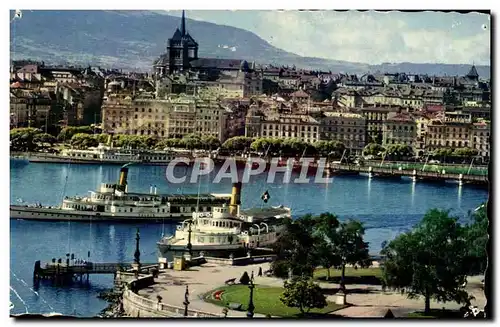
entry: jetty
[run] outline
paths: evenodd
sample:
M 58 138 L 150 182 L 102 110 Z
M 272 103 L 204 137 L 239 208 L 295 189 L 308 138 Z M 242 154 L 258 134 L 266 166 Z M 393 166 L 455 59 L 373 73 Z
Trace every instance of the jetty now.
M 86 277 L 88 281 L 89 275 L 96 274 L 115 274 L 121 271 L 130 271 L 136 269 L 135 264 L 133 263 L 99 263 L 87 262 L 84 264 L 73 264 L 69 262 L 64 263 L 60 262 L 54 262 L 48 263 L 42 268 L 40 261 L 36 261 L 34 267 L 33 275 L 34 279 L 65 280 L 71 280 L 78 279 L 82 280 Z M 140 270 L 143 271 L 148 271 L 158 267 L 158 263 L 146 263 L 141 265 Z

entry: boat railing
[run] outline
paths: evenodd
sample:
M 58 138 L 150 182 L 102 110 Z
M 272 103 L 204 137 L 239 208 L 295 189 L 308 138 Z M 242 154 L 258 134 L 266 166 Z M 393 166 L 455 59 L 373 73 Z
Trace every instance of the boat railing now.
M 153 207 L 157 204 L 159 203 L 155 202 L 150 202 L 140 201 L 136 201 L 135 200 L 134 205 L 138 206 L 147 207 Z

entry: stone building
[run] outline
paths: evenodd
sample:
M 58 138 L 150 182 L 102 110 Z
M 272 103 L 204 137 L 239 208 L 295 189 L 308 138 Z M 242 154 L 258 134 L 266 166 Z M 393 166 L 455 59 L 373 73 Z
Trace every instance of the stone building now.
M 485 161 L 489 161 L 490 153 L 490 130 L 491 126 L 490 122 L 482 120 L 478 122 L 471 124 L 470 133 L 470 147 L 478 151 L 478 155 L 482 157 Z
M 235 72 L 255 70 L 255 65 L 250 66 L 242 60 L 236 59 L 210 58 L 198 58 L 198 44 L 194 39 L 187 31 L 184 10 L 182 14 L 180 29 L 176 29 L 172 37 L 168 39 L 165 53 L 160 56 L 153 64 L 153 68 L 156 78 L 162 78 L 169 75 L 190 72 L 197 73 L 197 80 L 214 81 L 220 78 L 224 74 L 229 75 Z
M 389 113 L 383 124 L 383 139 L 382 143 L 385 148 L 389 147 L 392 145 L 400 144 L 401 145 L 407 145 L 413 148 L 414 154 L 416 151 L 416 146 L 417 128 L 416 124 L 415 119 L 411 114 L 407 113 Z
M 15 89 L 10 91 L 10 123 L 12 128 L 21 127 L 32 127 L 39 128 L 45 131 L 52 129 L 53 125 L 57 123 L 62 117 L 62 111 L 59 107 L 54 93 L 29 90 Z
M 110 133 L 136 135 L 150 135 L 162 138 L 181 138 L 189 134 L 196 133 L 202 135 L 211 135 L 223 140 L 224 110 L 216 101 L 204 100 L 194 96 L 181 96 L 164 100 L 124 97 L 126 98 L 109 98 L 104 102 L 102 111 L 103 115 L 103 131 Z
M 161 76 L 174 73 L 175 72 L 181 72 L 189 69 L 191 61 L 198 59 L 198 44 L 189 34 L 186 30 L 185 18 L 185 14 L 183 10 L 182 14 L 181 25 L 181 29 L 176 29 L 173 35 L 167 42 L 166 53 L 161 56 L 154 64 L 154 69 L 157 74 Z
M 344 112 L 321 111 L 308 114 L 287 113 L 275 111 L 261 111 L 251 107 L 246 118 L 245 131 L 245 136 L 252 137 L 262 137 L 286 139 L 293 138 L 301 140 L 305 142 L 312 143 L 320 140 L 337 141 L 342 143 L 348 148 L 355 152 L 361 152 L 365 145 L 366 129 L 365 118 L 359 114 Z
M 395 113 L 402 110 L 400 107 L 375 105 L 373 106 L 366 106 L 354 108 L 354 112 L 358 113 L 365 117 L 366 121 L 366 143 L 375 143 L 382 144 L 383 134 L 383 124 L 390 112 Z
M 321 119 L 320 138 L 322 140 L 335 140 L 343 143 L 345 147 L 356 153 L 361 153 L 366 143 L 366 119 L 360 114 L 344 112 L 329 112 L 327 111 L 323 113 L 324 117 Z
M 248 113 L 246 123 L 245 136 L 250 137 L 257 137 L 280 138 L 286 139 L 289 138 L 294 138 L 299 139 L 305 142 L 313 143 L 316 141 L 320 140 L 320 121 L 308 115 L 292 114 L 282 114 L 275 112 L 267 112 L 263 113 L 259 111 L 255 111 L 251 109 Z
M 426 148 L 428 152 L 441 148 L 455 148 L 470 147 L 470 133 L 471 119 L 466 119 L 447 116 L 443 119 L 432 119 L 427 126 Z

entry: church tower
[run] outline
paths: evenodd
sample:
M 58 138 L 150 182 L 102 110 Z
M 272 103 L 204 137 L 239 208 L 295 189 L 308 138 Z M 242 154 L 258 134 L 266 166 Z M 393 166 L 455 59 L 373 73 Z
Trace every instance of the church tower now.
M 190 68 L 189 62 L 198 58 L 198 44 L 189 34 L 186 30 L 185 13 L 183 9 L 182 14 L 180 30 L 177 27 L 172 37 L 168 40 L 166 58 L 169 63 L 165 62 L 165 73 L 171 74 L 177 72 L 182 72 Z

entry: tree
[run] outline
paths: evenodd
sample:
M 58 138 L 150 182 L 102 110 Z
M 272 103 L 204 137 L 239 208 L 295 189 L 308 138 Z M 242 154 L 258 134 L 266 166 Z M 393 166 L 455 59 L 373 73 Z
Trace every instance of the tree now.
M 35 134 L 33 138 L 33 142 L 36 143 L 40 144 L 42 146 L 45 144 L 49 144 L 51 147 L 55 142 L 56 144 L 57 139 L 53 136 L 49 134 L 45 133 L 38 133 L 40 134 Z
M 425 214 L 422 220 L 412 231 L 400 235 L 386 246 L 381 253 L 386 256 L 383 268 L 383 277 L 384 285 L 394 289 L 405 290 L 410 298 L 425 296 L 425 313 L 430 314 L 430 301 L 431 297 L 443 302 L 453 300 L 459 303 L 465 303 L 469 298 L 464 288 L 466 265 L 465 255 L 467 250 L 464 228 L 457 221 L 457 217 L 450 217 L 448 211 L 432 209 Z
M 433 157 L 438 158 L 443 162 L 445 162 L 446 158 L 447 157 L 451 157 L 453 154 L 453 149 L 449 148 L 441 148 L 433 151 L 432 154 Z
M 251 145 L 251 149 L 254 151 L 259 151 L 264 152 L 268 151 L 269 154 L 277 153 L 280 152 L 283 141 L 282 139 L 268 138 L 258 138 L 252 142 Z
M 150 149 L 155 147 L 158 141 L 156 137 L 149 135 L 114 135 L 114 142 L 117 147 L 122 147 L 136 149 Z
M 366 267 L 370 266 L 368 247 L 368 243 L 363 241 L 364 233 L 364 228 L 361 222 L 354 220 L 348 220 L 345 222 L 340 223 L 334 232 L 332 231 L 328 238 L 334 248 L 334 252 L 338 257 L 342 271 L 341 272 L 341 280 L 340 284 L 342 289 L 345 290 L 345 269 L 347 264 L 358 265 L 362 267 Z M 330 239 L 331 236 L 334 239 Z
M 240 283 L 244 285 L 248 285 L 250 281 L 250 278 L 247 272 L 245 271 L 240 278 Z
M 201 142 L 204 148 L 211 151 L 211 150 L 219 148 L 221 145 L 220 140 L 217 138 L 213 136 L 204 136 L 202 137 L 201 138 Z
M 57 137 L 58 140 L 62 142 L 66 142 L 72 139 L 73 135 L 80 133 L 87 134 L 93 134 L 93 129 L 89 126 L 67 126 L 62 129 Z
M 222 148 L 223 148 L 230 151 L 244 151 L 245 149 L 249 149 L 253 141 L 253 139 L 249 137 L 239 136 L 235 137 L 234 137 L 227 140 L 222 144 Z
M 302 314 L 307 313 L 313 308 L 324 308 L 327 304 L 326 299 L 322 292 L 320 287 L 311 280 L 313 279 L 306 277 L 298 277 L 289 282 L 287 281 L 284 282 L 284 291 L 279 300 L 288 307 L 294 307 L 298 308 Z
M 385 148 L 379 144 L 375 143 L 368 143 L 370 144 L 366 145 L 363 151 L 363 155 L 368 156 L 370 155 L 375 156 L 380 156 L 385 152 Z
M 317 151 L 320 155 L 328 156 L 332 156 L 336 158 L 337 158 L 341 157 L 345 149 L 345 145 L 341 142 L 337 141 L 327 141 L 321 140 L 323 141 L 318 141 L 314 143 L 314 146 Z
M 108 139 L 108 135 L 104 134 L 95 134 L 94 137 L 98 143 L 103 143 L 103 144 L 107 143 Z
M 305 215 L 293 221 L 287 219 L 284 232 L 282 232 L 277 241 L 274 243 L 273 248 L 276 254 L 276 258 L 271 264 L 271 269 L 276 277 L 286 278 L 290 270 L 293 275 L 299 276 L 303 275 L 308 276 L 312 276 L 315 267 L 317 262 L 317 258 L 315 254 L 314 248 L 317 241 L 313 234 L 314 218 L 310 215 Z
M 158 149 L 171 148 L 182 148 L 184 145 L 181 139 L 171 138 L 167 139 L 165 139 L 158 142 L 155 147 Z
M 337 239 L 337 230 L 340 224 L 336 216 L 330 213 L 323 213 L 316 217 L 315 231 L 314 232 L 319 241 L 316 244 L 316 254 L 318 258 L 318 262 L 325 268 L 327 269 L 327 275 L 326 279 L 329 280 L 330 276 L 330 267 L 341 265 L 340 258 L 336 252 L 336 246 L 335 242 Z
M 471 158 L 478 155 L 478 151 L 476 149 L 468 148 L 457 148 L 453 150 L 453 155 L 458 157 Z
M 281 147 L 282 154 L 294 156 L 295 155 L 300 155 L 305 152 L 304 151 L 309 145 L 309 144 L 299 139 L 293 138 L 289 138 L 291 139 L 286 139 L 282 142 Z
M 85 149 L 90 147 L 94 147 L 98 145 L 98 142 L 96 138 L 92 135 L 87 134 L 83 133 L 80 133 L 73 135 L 71 139 L 71 145 L 79 149 Z
M 33 128 L 15 128 L 10 131 L 10 148 L 15 151 L 32 151 L 36 150 L 37 146 L 34 141 L 37 135 L 42 133 L 41 129 Z
M 182 138 L 182 143 L 186 149 L 194 150 L 195 149 L 200 149 L 204 146 L 203 145 L 201 138 L 199 136 L 192 134 L 190 134 Z
M 488 220 L 486 204 L 482 204 L 472 213 L 471 217 L 472 223 L 466 226 L 466 237 L 468 246 L 467 249 L 467 259 L 469 263 L 465 266 L 469 267 L 468 274 L 473 274 L 484 273 L 486 268 L 488 259 L 487 256 L 487 243 L 489 238 L 488 231 L 489 220 Z
M 393 144 L 395 145 L 390 145 L 387 150 L 387 154 L 392 158 L 396 160 L 401 160 L 405 158 L 412 157 L 414 153 L 413 149 L 412 147 L 408 145 L 398 144 Z

